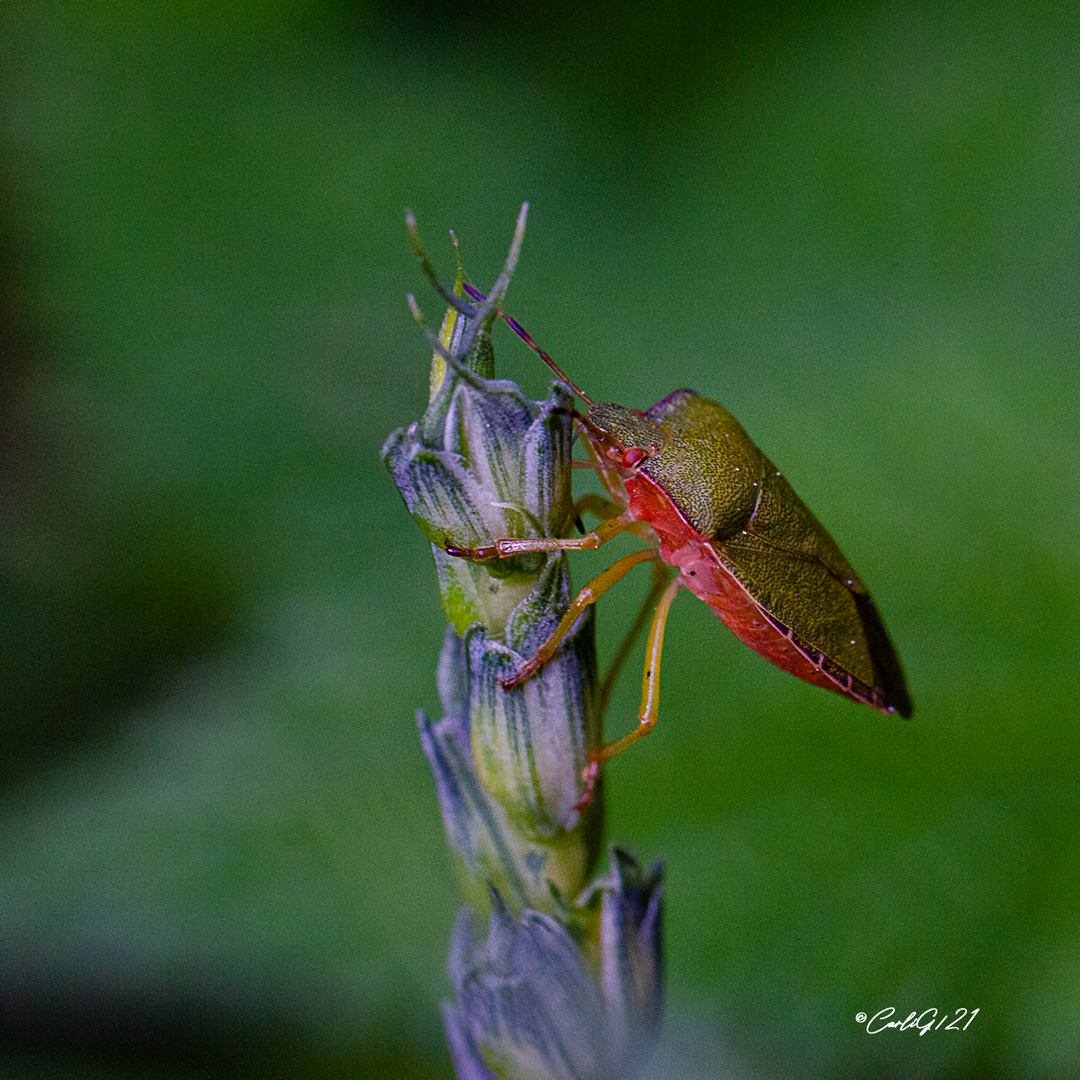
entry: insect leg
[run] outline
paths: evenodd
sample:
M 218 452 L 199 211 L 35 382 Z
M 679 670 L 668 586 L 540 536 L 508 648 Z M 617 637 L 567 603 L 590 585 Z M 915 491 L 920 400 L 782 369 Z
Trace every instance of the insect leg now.
M 646 651 L 646 661 L 642 684 L 642 694 L 638 726 L 627 734 L 594 750 L 583 773 L 583 792 L 575 808 L 582 811 L 591 800 L 601 765 L 649 733 L 657 720 L 660 665 L 664 633 L 670 607 L 676 593 L 682 584 L 681 577 L 675 577 L 667 586 L 657 605 L 650 630 Z
M 589 405 L 593 404 L 591 400 L 578 389 L 561 370 L 552 359 L 532 338 L 518 322 L 499 309 L 498 315 L 502 317 L 514 332 L 531 348 L 538 354 L 541 358 L 574 393 Z M 478 290 L 466 281 L 464 285 L 465 290 L 471 297 L 479 302 L 484 302 L 488 299 Z
M 618 471 L 610 461 L 603 460 L 592 440 L 587 438 L 584 442 L 585 448 L 588 455 L 588 461 L 575 460 L 571 465 L 578 467 L 589 467 L 595 469 L 602 484 L 609 496 L 612 506 L 625 507 L 628 501 L 624 484 Z M 581 431 L 581 423 L 577 430 Z M 590 498 L 586 494 L 585 499 Z
M 534 656 L 513 676 L 500 682 L 505 690 L 513 689 L 532 676 L 550 659 L 583 612 L 587 608 L 638 564 L 660 558 L 656 548 L 646 548 L 635 552 L 615 562 L 581 590 L 560 621 L 552 635 L 541 645 Z
M 582 515 L 587 512 L 592 514 L 602 521 L 609 520 L 620 517 L 625 510 L 626 503 L 619 504 L 594 493 L 588 493 L 579 498 L 573 505 L 571 511 L 571 519 L 576 527 L 583 535 L 586 531 L 582 519 Z
M 500 557 L 532 552 L 579 550 L 593 550 L 602 546 L 633 523 L 635 519 L 625 514 L 601 522 L 595 529 L 579 538 L 510 538 L 498 539 L 491 549 L 480 549 L 485 553 L 490 550 Z M 473 553 L 473 557 L 484 557 Z
M 602 546 L 619 533 L 627 529 L 634 531 L 635 519 L 626 512 L 618 516 L 604 520 L 593 530 L 578 538 L 541 537 L 537 538 L 503 538 L 496 540 L 494 544 L 476 548 L 464 548 L 444 542 L 443 549 L 451 556 L 481 561 L 497 557 L 502 558 L 524 553 L 575 550 L 594 550 Z M 599 503 L 605 502 L 600 497 L 595 496 Z
M 605 715 L 608 702 L 615 682 L 628 656 L 641 632 L 645 627 L 649 614 L 653 611 L 670 579 L 670 571 L 660 559 L 653 563 L 653 580 L 632 625 L 629 629 L 618 649 L 601 684 L 599 712 L 601 716 Z
M 590 513 L 602 520 L 610 520 L 618 517 L 625 511 L 625 503 L 620 504 L 595 493 L 585 493 L 575 503 L 573 509 L 575 515 L 579 516 L 584 513 Z

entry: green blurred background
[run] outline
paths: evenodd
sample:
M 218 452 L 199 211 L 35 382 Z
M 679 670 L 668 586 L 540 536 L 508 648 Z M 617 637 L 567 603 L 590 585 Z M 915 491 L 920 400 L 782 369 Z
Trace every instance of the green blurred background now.
M 786 473 L 869 583 L 904 659 L 917 707 L 913 722 L 892 721 L 783 675 L 740 646 L 703 605 L 681 596 L 669 623 L 660 727 L 608 770 L 610 835 L 646 859 L 665 858 L 669 1009 L 661 1076 L 1080 1076 L 1080 679 L 1080 497 L 1080 10 L 1066 5 L 782 4 L 710 12 L 693 3 L 544 6 L 292 3 L 20 3 L 0 8 L 0 1068 L 9 1076 L 449 1076 L 438 1011 L 457 891 L 413 714 L 438 708 L 433 672 L 443 630 L 428 552 L 378 459 L 384 436 L 422 411 L 430 352 L 403 302 L 412 289 L 431 318 L 441 310 L 410 255 L 402 208 L 413 207 L 436 262 L 450 274 L 452 226 L 477 284 L 494 280 L 521 200 L 532 202 L 524 252 L 507 305 L 592 397 L 643 407 L 684 384 L 725 402 Z M 865 1034 L 856 1013 L 980 1009 L 968 1030 Z M 542 397 L 549 374 L 507 331 L 496 340 L 501 372 Z M 600 648 L 610 654 L 646 585 L 645 573 L 602 603 Z M 610 731 L 630 726 L 638 679 L 628 673 L 613 703 Z M 602 563 L 581 557 L 577 581 Z

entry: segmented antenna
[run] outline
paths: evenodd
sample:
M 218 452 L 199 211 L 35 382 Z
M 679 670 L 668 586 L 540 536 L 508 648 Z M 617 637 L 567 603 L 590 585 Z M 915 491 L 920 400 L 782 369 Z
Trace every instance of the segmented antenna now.
M 509 327 L 531 348 L 538 354 L 541 358 L 572 391 L 588 405 L 594 404 L 565 374 L 557 365 L 546 351 L 541 348 L 530 335 L 516 320 L 499 310 L 498 315 L 503 318 Z M 464 290 L 475 300 L 482 303 L 488 298 L 468 282 L 464 282 Z

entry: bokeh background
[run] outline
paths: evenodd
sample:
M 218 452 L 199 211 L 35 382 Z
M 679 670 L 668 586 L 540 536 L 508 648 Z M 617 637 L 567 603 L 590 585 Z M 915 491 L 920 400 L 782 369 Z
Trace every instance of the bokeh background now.
M 369 3 L 18 3 L 0 5 L 0 1059 L 4 1076 L 448 1077 L 438 1008 L 458 893 L 413 715 L 438 709 L 434 668 L 443 630 L 428 552 L 378 459 L 384 437 L 422 411 L 430 352 L 404 304 L 411 289 L 432 318 L 441 310 L 410 254 L 402 209 L 413 207 L 433 256 L 449 275 L 453 226 L 477 284 L 494 280 L 521 200 L 532 203 L 524 253 L 507 305 L 592 396 L 642 408 L 683 384 L 726 403 L 780 466 L 868 581 L 903 656 L 917 707 L 912 722 L 887 719 L 783 675 L 740 646 L 701 604 L 680 596 L 668 626 L 661 722 L 652 738 L 608 767 L 609 834 L 644 859 L 665 858 L 669 1018 L 658 1071 L 668 1076 L 1080 1076 L 1080 543 L 1080 8 L 1055 4 L 783 3 L 706 10 L 696 3 L 515 6 Z M 867 1034 L 854 1017 L 886 1009 L 980 1010 L 968 1030 Z M 496 340 L 501 372 L 542 397 L 549 375 L 507 331 Z M 645 573 L 602 603 L 601 650 L 611 653 L 645 586 Z M 611 707 L 611 731 L 633 721 L 637 678 L 628 673 Z

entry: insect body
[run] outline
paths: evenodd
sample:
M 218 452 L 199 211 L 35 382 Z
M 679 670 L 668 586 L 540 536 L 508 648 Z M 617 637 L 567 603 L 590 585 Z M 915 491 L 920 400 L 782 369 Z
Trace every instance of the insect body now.
M 592 465 L 598 472 L 611 501 L 587 495 L 576 505 L 603 518 L 594 530 L 578 538 L 501 539 L 478 551 L 447 547 L 449 553 L 478 560 L 537 551 L 594 549 L 626 530 L 645 540 L 648 546 L 618 561 L 583 588 L 551 636 L 504 687 L 510 690 L 532 676 L 553 654 L 585 609 L 640 562 L 654 563 L 654 584 L 646 603 L 656 602 L 647 647 L 638 726 L 628 734 L 591 752 L 580 807 L 589 802 L 601 764 L 649 732 L 656 721 L 662 642 L 668 611 L 678 589 L 684 586 L 704 601 L 738 638 L 767 660 L 799 678 L 885 712 L 910 717 L 913 709 L 900 662 L 867 589 L 829 534 L 729 411 L 690 390 L 677 390 L 645 411 L 591 401 L 513 319 L 502 316 L 587 406 L 585 414 L 574 413 Z M 450 303 L 462 304 L 429 274 Z M 482 301 L 484 296 L 467 284 L 472 299 Z
M 642 414 L 608 403 L 590 406 L 584 422 L 592 446 L 612 464 L 626 493 L 627 512 L 634 520 L 647 522 L 658 536 L 660 559 L 679 571 L 681 583 L 708 605 L 742 641 L 774 664 L 810 682 L 887 712 L 909 717 L 913 711 L 899 663 L 869 593 L 839 548 L 784 478 L 725 408 L 688 390 L 678 390 Z
M 500 539 L 491 549 L 454 553 L 476 557 L 505 556 L 529 551 L 597 548 L 621 531 L 632 531 L 652 545 L 620 560 L 583 589 L 550 638 L 505 686 L 511 689 L 533 674 L 553 653 L 584 609 L 641 561 L 659 562 L 678 571 L 658 599 L 649 637 L 638 728 L 592 753 L 580 806 L 588 803 L 601 764 L 649 732 L 656 721 L 660 656 L 667 613 L 676 591 L 683 586 L 702 599 L 736 636 L 766 660 L 805 680 L 882 711 L 911 717 L 913 709 L 900 662 L 867 589 L 826 530 L 728 410 L 690 390 L 677 390 L 644 412 L 588 399 L 513 319 L 506 321 L 587 405 L 586 414 L 576 414 L 592 462 L 612 500 L 615 513 L 582 538 Z M 594 509 L 588 495 L 579 506 Z

